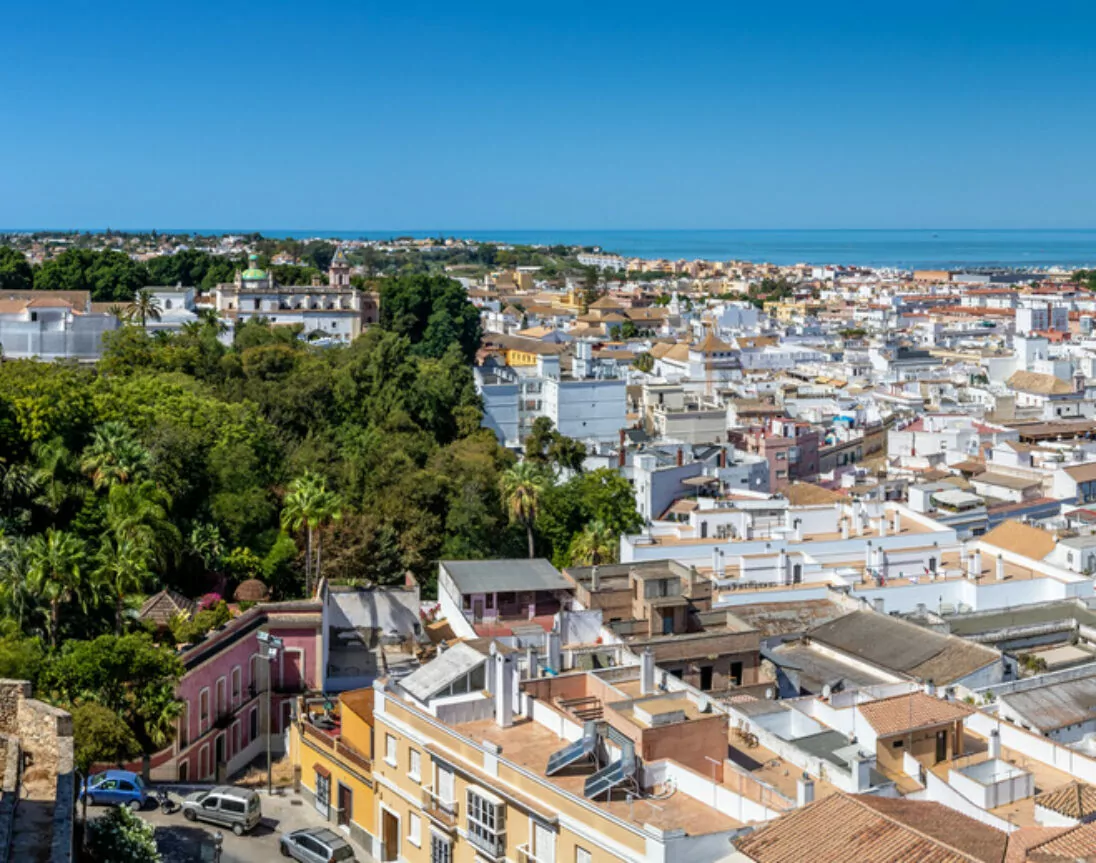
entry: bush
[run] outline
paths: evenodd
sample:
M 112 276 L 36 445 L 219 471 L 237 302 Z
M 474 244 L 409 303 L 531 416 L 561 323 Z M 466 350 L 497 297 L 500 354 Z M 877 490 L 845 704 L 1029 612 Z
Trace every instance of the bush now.
M 216 604 L 203 610 L 198 611 L 189 619 L 182 615 L 175 616 L 170 625 L 172 635 L 177 644 L 193 644 L 204 638 L 207 633 L 229 621 L 231 614 L 227 604 L 219 598 Z
M 162 858 L 157 849 L 153 826 L 139 817 L 127 807 L 115 807 L 102 817 L 89 822 L 87 826 L 88 846 L 95 859 L 104 863 L 162 863 Z

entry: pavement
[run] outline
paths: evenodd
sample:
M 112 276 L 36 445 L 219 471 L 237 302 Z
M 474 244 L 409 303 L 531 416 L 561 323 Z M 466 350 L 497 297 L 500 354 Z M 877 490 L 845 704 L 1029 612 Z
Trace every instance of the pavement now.
M 157 844 L 166 863 L 194 863 L 213 860 L 211 853 L 214 832 L 219 830 L 223 837 L 221 863 L 271 863 L 280 859 L 280 835 L 305 827 L 331 827 L 304 798 L 288 790 L 276 790 L 273 796 L 261 791 L 263 820 L 250 834 L 238 838 L 229 830 L 198 822 L 188 822 L 178 810 L 171 814 L 164 814 L 150 803 L 139 815 L 155 827 Z M 373 857 L 342 833 L 352 845 L 359 863 L 374 863 Z M 167 788 L 176 802 L 192 790 L 198 790 L 197 786 L 177 790 L 172 786 L 156 786 Z M 88 809 L 89 818 L 97 817 L 106 811 L 105 806 Z

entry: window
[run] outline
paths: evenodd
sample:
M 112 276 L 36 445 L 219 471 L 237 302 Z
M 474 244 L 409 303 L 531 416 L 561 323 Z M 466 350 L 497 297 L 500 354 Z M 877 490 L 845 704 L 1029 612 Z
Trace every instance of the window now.
M 410 812 L 408 820 L 408 841 L 417 847 L 421 847 L 421 818 L 416 814 Z
M 904 745 L 904 739 L 898 739 L 892 742 L 892 748 L 902 748 Z
M 222 799 L 221 810 L 232 813 L 243 814 L 246 812 L 246 803 L 242 800 L 227 797 Z
M 473 844 L 493 856 L 500 856 L 504 846 L 504 811 L 502 802 L 478 788 L 469 788 L 467 794 L 467 829 L 469 838 Z
M 787 459 L 787 452 L 777 452 L 775 455 L 776 459 L 782 461 Z
M 388 764 L 393 767 L 397 767 L 397 740 L 392 734 L 386 734 L 385 742 L 386 746 L 385 753 L 385 759 Z
M 783 469 L 775 471 L 777 478 L 785 478 L 787 475 L 787 471 Z
M 409 749 L 409 770 L 408 774 L 411 779 L 417 782 L 421 782 L 421 754 L 417 749 Z
M 576 845 L 575 852 L 575 863 L 592 863 L 592 855 L 588 850 Z
M 200 733 L 205 730 L 205 726 L 209 723 L 209 688 L 203 688 L 199 694 L 199 729 Z
M 452 846 L 451 841 L 447 838 L 432 832 L 431 837 L 431 846 L 430 863 L 452 863 Z
M 232 669 L 231 675 L 232 691 L 232 697 L 233 705 L 237 706 L 241 697 L 241 688 L 242 672 L 240 667 L 237 666 Z

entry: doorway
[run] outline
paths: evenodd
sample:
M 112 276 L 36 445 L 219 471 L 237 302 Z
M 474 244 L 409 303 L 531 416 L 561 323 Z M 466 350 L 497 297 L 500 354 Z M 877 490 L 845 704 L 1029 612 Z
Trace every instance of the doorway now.
M 339 826 L 349 828 L 353 815 L 353 794 L 351 789 L 343 783 L 339 783 L 337 801 L 338 814 L 337 818 Z
M 398 817 L 386 809 L 382 809 L 382 828 L 381 832 L 382 844 L 382 861 L 397 861 L 399 854 L 399 821 Z
M 733 661 L 730 666 L 730 676 L 735 686 L 739 686 L 742 684 L 743 670 L 743 663 L 740 661 Z
M 483 620 L 484 604 L 483 599 L 477 599 L 473 601 L 473 618 L 475 622 L 480 622 Z
M 945 729 L 937 732 L 936 736 L 935 759 L 937 763 L 947 760 L 947 753 L 948 733 Z
M 220 734 L 215 737 L 214 752 L 214 764 L 215 768 L 219 768 L 225 761 L 225 734 Z
M 709 665 L 700 667 L 700 689 L 703 691 L 708 691 L 712 688 L 713 678 L 713 666 Z

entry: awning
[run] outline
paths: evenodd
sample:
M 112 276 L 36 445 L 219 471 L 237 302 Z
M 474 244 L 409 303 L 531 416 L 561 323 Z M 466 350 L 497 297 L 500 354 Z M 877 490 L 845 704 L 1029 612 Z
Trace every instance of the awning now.
M 317 761 L 313 766 L 315 773 L 327 779 L 330 779 L 331 773 L 329 769 Z

